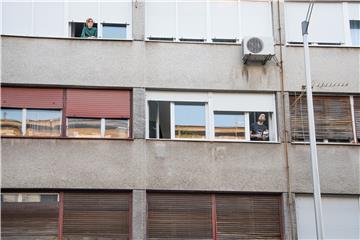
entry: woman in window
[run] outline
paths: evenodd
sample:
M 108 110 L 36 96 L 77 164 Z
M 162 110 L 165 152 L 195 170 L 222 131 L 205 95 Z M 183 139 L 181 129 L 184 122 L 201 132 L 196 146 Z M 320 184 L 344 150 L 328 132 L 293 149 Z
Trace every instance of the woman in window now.
M 93 20 L 92 18 L 88 18 L 86 21 L 85 26 L 84 26 L 81 34 L 81 38 L 97 38 L 97 28 L 93 26 L 94 24 Z

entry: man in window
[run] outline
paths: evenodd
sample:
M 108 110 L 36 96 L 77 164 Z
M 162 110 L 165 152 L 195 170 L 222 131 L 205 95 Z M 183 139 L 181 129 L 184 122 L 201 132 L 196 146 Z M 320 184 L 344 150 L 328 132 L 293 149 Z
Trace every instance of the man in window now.
M 93 20 L 92 18 L 88 18 L 86 21 L 85 26 L 84 26 L 81 34 L 81 38 L 97 38 L 97 28 L 93 26 L 94 24 Z
M 266 117 L 264 113 L 260 113 L 258 116 L 257 121 L 252 124 L 250 129 L 251 133 L 251 140 L 260 141 L 268 141 L 269 139 L 269 132 L 268 128 L 265 123 L 266 121 Z

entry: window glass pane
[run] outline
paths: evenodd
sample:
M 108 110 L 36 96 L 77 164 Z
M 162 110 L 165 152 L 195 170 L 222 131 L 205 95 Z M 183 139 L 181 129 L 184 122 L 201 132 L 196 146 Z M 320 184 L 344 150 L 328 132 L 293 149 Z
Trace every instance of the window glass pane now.
M 176 138 L 206 138 L 205 115 L 205 104 L 190 104 L 182 103 L 180 104 L 175 104 L 175 134 Z
M 76 118 L 75 118 L 68 118 L 68 122 L 67 135 L 69 137 L 76 137 L 93 138 L 97 138 L 101 137 L 101 120 L 99 119 Z
M 27 110 L 26 115 L 26 136 L 51 136 L 53 137 L 60 136 L 61 132 L 61 111 L 59 110 Z
M 57 202 L 58 200 L 58 194 L 41 194 L 41 202 L 47 202 L 45 203 L 53 202 Z
M 258 141 L 269 141 L 269 113 L 259 112 L 253 112 L 255 113 L 250 113 L 250 132 L 251 140 Z
M 2 193 L 1 196 L 1 201 L 4 202 L 18 202 L 18 195 L 20 194 L 14 193 Z
M 22 202 L 40 202 L 41 200 L 40 194 L 30 193 L 24 193 L 26 194 L 22 194 Z
M 218 112 L 215 112 L 214 116 L 215 134 L 215 138 L 218 139 L 245 139 L 245 117 L 243 113 Z
M 350 20 L 350 28 L 351 32 L 352 44 L 354 46 L 360 46 L 360 20 Z
M 22 134 L 21 130 L 22 128 L 22 109 L 1 109 L 1 136 L 21 136 Z
M 106 119 L 105 122 L 105 137 L 108 138 L 128 138 L 129 136 L 129 120 L 127 119 Z
M 103 27 L 103 38 L 120 39 L 125 39 L 127 38 L 126 29 L 126 25 L 112 24 L 104 24 Z

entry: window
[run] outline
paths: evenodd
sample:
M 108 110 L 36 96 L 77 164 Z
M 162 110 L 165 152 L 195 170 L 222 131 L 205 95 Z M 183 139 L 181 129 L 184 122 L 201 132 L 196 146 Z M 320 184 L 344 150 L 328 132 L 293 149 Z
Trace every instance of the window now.
M 336 195 L 334 196 L 322 196 L 322 200 L 323 222 L 327 239 L 360 239 L 359 226 L 360 222 L 360 207 L 359 196 L 344 196 Z M 296 207 L 296 218 L 298 239 L 316 239 L 316 234 L 314 210 L 314 201 L 312 196 L 308 195 L 296 195 L 295 203 Z
M 129 120 L 127 119 L 105 119 L 105 133 L 104 137 L 107 138 L 128 138 L 129 136 Z
M 68 118 L 67 121 L 67 136 L 70 137 L 96 138 L 100 138 L 101 136 L 101 119 L 80 118 Z
M 57 239 L 58 235 L 59 204 L 58 199 L 58 194 L 54 193 L 1 193 L 1 235 L 2 239 Z
M 1 109 L 1 136 L 22 136 L 22 109 L 3 109 L 5 108 Z
M 277 137 L 275 106 L 275 99 L 273 94 L 233 93 L 176 92 L 154 91 L 147 91 L 147 110 L 147 137 L 159 139 L 191 139 L 248 141 L 276 141 Z M 258 132 L 251 138 L 251 130 Z M 261 121 L 257 121 L 261 114 Z M 255 137 L 260 133 L 262 137 Z
M 26 132 L 25 136 L 32 136 L 57 137 L 61 135 L 61 110 L 52 110 L 28 109 L 26 112 Z
M 23 136 L 50 137 L 59 137 L 61 134 L 61 110 L 37 109 L 1 109 L 1 136 Z
M 46 193 L 2 193 L 1 196 L 1 201 L 4 202 L 58 202 L 58 194 L 54 193 L 44 194 Z
M 126 39 L 127 37 L 127 31 L 126 24 L 101 24 L 103 25 L 102 30 L 102 38 L 117 39 Z
M 250 113 L 250 132 L 251 140 L 258 141 L 269 141 L 270 137 L 269 135 L 270 133 L 269 126 L 270 118 L 270 114 L 265 112 L 252 112 L 254 113 Z
M 328 44 L 345 44 L 344 26 L 343 7 L 342 3 L 336 2 L 338 3 L 316 3 L 312 12 L 311 23 L 309 27 L 309 42 Z M 305 18 L 308 6 L 308 3 L 292 2 L 285 2 L 285 29 L 287 42 L 294 43 L 303 43 L 301 28 L 301 23 Z
M 352 142 L 354 139 L 354 134 L 352 126 L 352 113 L 350 101 L 350 97 L 344 96 L 313 96 L 316 136 L 317 141 L 322 142 Z M 290 118 L 292 138 L 293 141 L 309 141 L 307 109 L 306 96 L 296 94 L 291 96 L 290 97 L 290 112 L 291 120 Z
M 177 240 L 192 239 L 281 239 L 281 203 L 279 195 L 262 195 L 240 194 L 217 194 L 195 193 L 160 193 L 152 192 L 147 194 L 147 222 L 148 230 L 147 235 L 150 240 L 160 239 L 165 236 L 169 239 Z
M 205 104 L 187 103 L 175 103 L 175 137 L 178 138 L 198 138 L 196 139 L 206 138 L 205 110 Z
M 67 121 L 68 122 L 67 127 L 67 137 L 84 138 L 129 138 L 129 123 L 128 119 L 106 119 L 78 118 L 68 118 Z
M 71 22 L 69 23 L 70 31 L 69 30 L 70 37 L 81 37 L 81 34 L 83 29 L 85 25 L 85 21 L 83 22 Z M 97 27 L 97 23 L 94 23 L 94 27 L 98 28 Z
M 350 20 L 350 27 L 351 33 L 352 45 L 355 46 L 360 46 L 360 20 Z
M 241 1 L 233 0 L 211 1 L 199 1 L 185 0 L 176 2 L 174 1 L 159 1 L 151 0 L 145 2 L 146 28 L 146 38 L 150 40 L 186 41 L 199 42 L 214 42 L 233 43 L 240 42 L 244 36 L 261 36 L 272 37 L 272 22 L 271 5 L 269 1 Z
M 214 116 L 215 138 L 218 139 L 232 139 L 245 140 L 246 136 L 245 135 L 245 114 L 243 113 L 229 112 L 214 112 Z

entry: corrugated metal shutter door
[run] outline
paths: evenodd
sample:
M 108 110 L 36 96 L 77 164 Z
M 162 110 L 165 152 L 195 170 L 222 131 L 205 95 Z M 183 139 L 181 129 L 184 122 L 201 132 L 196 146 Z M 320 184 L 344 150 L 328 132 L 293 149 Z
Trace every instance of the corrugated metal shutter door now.
M 327 139 L 331 141 L 349 141 L 353 138 L 352 125 L 350 97 L 334 96 L 314 96 L 314 110 L 315 116 L 316 138 L 319 140 L 323 140 Z M 296 96 L 290 96 L 290 106 L 291 104 L 290 112 L 291 116 L 292 140 L 309 140 L 308 126 L 307 109 L 306 97 L 297 98 Z
M 63 89 L 41 88 L 27 88 L 5 87 L 1 87 L 1 107 L 18 108 L 32 108 L 53 109 L 61 109 L 63 106 Z
M 354 109 L 356 132 L 357 138 L 360 142 L 360 96 L 355 96 L 354 99 Z
M 48 203 L 41 202 L 31 203 L 3 202 L 1 212 L 1 236 L 3 240 L 14 239 L 56 239 L 58 232 L 58 202 Z
M 147 197 L 148 199 L 148 239 L 171 239 L 175 240 L 194 239 L 212 239 L 211 204 L 211 198 L 209 194 L 179 193 L 149 193 Z
M 221 240 L 222 239 L 226 240 L 231 239 L 281 239 L 280 208 L 280 196 L 271 196 L 263 195 L 255 196 L 224 194 L 216 194 L 217 230 L 217 239 Z
M 63 233 L 64 239 L 118 239 L 129 239 L 129 193 L 64 193 L 64 212 Z
M 102 118 L 130 118 L 130 91 L 124 90 L 99 90 L 77 89 L 68 89 L 66 95 L 67 95 L 66 116 L 69 117 L 79 117 Z

